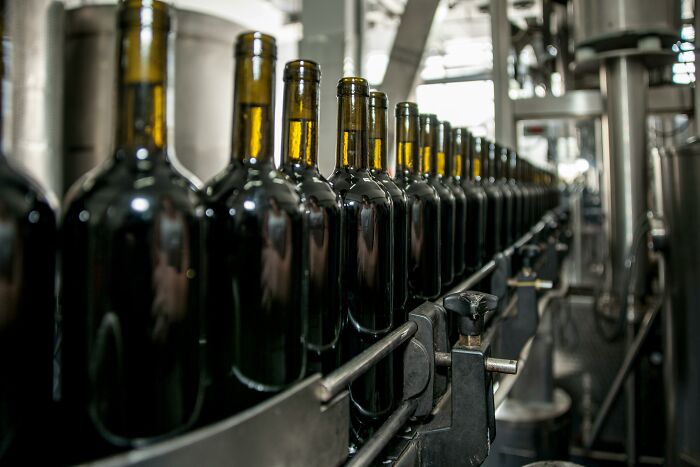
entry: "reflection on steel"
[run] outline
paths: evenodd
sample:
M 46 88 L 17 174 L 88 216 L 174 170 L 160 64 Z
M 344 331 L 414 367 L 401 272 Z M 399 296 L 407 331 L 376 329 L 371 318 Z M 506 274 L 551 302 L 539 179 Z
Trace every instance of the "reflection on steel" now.
M 589 435 L 585 442 L 586 448 L 591 448 L 597 437 L 626 379 L 636 361 L 642 347 L 658 313 L 661 308 L 661 303 L 658 303 L 648 310 L 645 315 L 640 326 L 639 330 L 626 354 L 622 364 L 616 375 L 599 411 Z
M 417 324 L 412 321 L 408 321 L 397 328 L 380 341 L 370 347 L 365 351 L 331 373 L 321 380 L 317 388 L 317 396 L 320 401 L 327 402 L 347 387 L 350 383 L 370 369 L 371 367 L 413 336 L 416 332 L 418 328 Z
M 417 400 L 409 400 L 401 403 L 401 404 L 374 435 L 369 440 L 353 458 L 347 463 L 347 467 L 369 466 L 381 451 L 406 423 L 414 413 L 417 405 Z

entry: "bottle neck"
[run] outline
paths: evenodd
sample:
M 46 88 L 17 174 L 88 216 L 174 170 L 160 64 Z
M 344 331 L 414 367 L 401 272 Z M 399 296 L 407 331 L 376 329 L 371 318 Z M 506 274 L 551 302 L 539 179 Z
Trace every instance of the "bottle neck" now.
M 360 94 L 349 94 L 338 97 L 338 125 L 336 166 L 347 168 L 369 168 L 368 160 L 367 109 L 367 97 Z
M 121 28 L 119 41 L 120 53 L 118 79 L 116 148 L 118 154 L 124 157 L 133 157 L 135 161 L 141 165 L 151 159 L 161 159 L 166 157 L 165 152 L 167 128 L 166 123 L 166 87 L 168 30 L 149 26 L 127 25 Z
M 482 161 L 481 161 L 483 141 L 475 140 L 470 152 L 471 179 L 476 182 L 481 182 L 482 178 Z
M 440 176 L 444 176 L 451 175 L 452 169 L 452 165 L 451 142 L 449 134 L 449 130 L 445 131 L 445 130 L 441 128 L 438 140 L 435 167 L 435 173 Z
M 482 154 L 482 163 L 485 165 L 484 170 L 484 174 L 486 178 L 489 182 L 495 182 L 495 149 L 493 145 L 487 144 L 484 147 L 485 151 Z
M 386 137 L 387 133 L 387 113 L 385 108 L 374 106 L 369 106 L 369 120 L 368 137 L 370 164 L 372 169 L 381 172 L 388 172 L 388 163 Z
M 505 152 L 498 152 L 495 154 L 496 166 L 496 176 L 497 180 L 503 180 L 503 181 L 507 180 L 507 156 Z
M 428 120 L 421 125 L 421 139 L 422 167 L 421 172 L 424 174 L 433 174 L 437 173 L 436 169 L 435 158 L 436 153 L 435 130 L 432 123 Z
M 301 165 L 311 168 L 317 168 L 318 125 L 319 83 L 313 80 L 294 79 L 286 82 L 284 91 L 283 130 L 283 156 L 285 164 Z
M 419 124 L 419 119 L 418 115 L 403 115 L 396 117 L 396 125 L 397 129 L 396 134 L 397 166 L 397 171 L 406 171 L 413 175 L 420 175 L 422 172 L 422 164 L 419 143 L 419 134 L 418 130 Z
M 241 54 L 236 57 L 233 128 L 232 137 L 232 159 L 251 164 L 268 163 L 272 161 L 273 143 L 273 121 L 274 99 L 273 86 L 275 61 L 272 57 Z

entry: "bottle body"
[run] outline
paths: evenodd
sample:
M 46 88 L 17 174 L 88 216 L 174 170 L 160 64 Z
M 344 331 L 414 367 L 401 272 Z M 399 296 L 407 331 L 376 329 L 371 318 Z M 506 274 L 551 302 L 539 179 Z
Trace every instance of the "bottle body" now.
M 252 164 L 236 161 L 207 187 L 206 210 L 209 224 L 207 244 L 210 250 L 208 324 L 209 359 L 215 403 L 219 408 L 218 418 L 252 406 L 278 393 L 302 378 L 306 371 L 306 350 L 305 345 L 306 325 L 306 220 L 299 196 L 290 182 L 275 169 L 270 161 Z
M 73 186 L 66 199 L 61 235 L 62 403 L 67 411 L 67 446 L 79 442 L 81 450 L 93 456 L 158 440 L 190 428 L 198 418 L 203 398 L 204 365 L 202 360 L 204 259 L 202 252 L 203 211 L 197 186 L 180 171 L 167 149 L 166 101 L 167 43 L 170 20 L 168 5 L 157 0 L 121 2 L 119 11 L 118 112 L 114 156 L 98 170 L 89 173 Z
M 392 251 L 393 235 L 393 214 L 391 201 L 385 191 L 371 176 L 368 169 L 340 168 L 329 178 L 334 190 L 341 196 L 345 213 L 344 246 L 344 298 L 347 320 L 343 333 L 343 357 L 345 361 L 360 353 L 389 333 L 393 327 L 393 298 L 392 281 L 393 259 Z M 364 442 L 371 433 L 376 430 L 391 412 L 394 399 L 393 376 L 393 360 L 391 354 L 351 384 L 352 435 L 356 442 Z
M 109 445 L 127 447 L 185 430 L 196 421 L 202 399 L 203 368 L 200 349 L 202 325 L 202 213 L 199 195 L 194 184 L 165 162 L 160 162 L 144 173 L 135 173 L 126 163 L 110 162 L 101 171 L 90 174 L 75 185 L 68 196 L 62 231 L 62 396 L 71 411 L 70 422 L 78 425 L 71 435 L 86 435 L 86 441 L 97 438 Z M 146 178 L 148 184 L 138 184 Z
M 36 456 L 36 439 L 51 436 L 44 429 L 52 404 L 53 376 L 53 347 L 54 333 L 56 248 L 58 239 L 56 216 L 52 203 L 35 182 L 8 163 L 4 156 L 0 155 L 0 370 L 2 374 L 0 381 L 0 463 L 24 463 Z
M 487 196 L 483 187 L 471 180 L 462 180 L 462 187 L 464 188 L 467 204 L 468 222 L 465 239 L 466 271 L 467 274 L 474 273 L 483 266 L 486 258 L 487 205 Z
M 307 375 L 320 372 L 325 375 L 341 364 L 340 348 L 341 331 L 344 320 L 342 302 L 343 272 L 341 251 L 344 220 L 341 199 L 315 167 L 307 167 L 302 165 L 286 164 L 281 169 L 295 184 L 305 210 L 308 226 L 305 240 L 308 257 L 308 322 L 306 343 L 307 351 Z

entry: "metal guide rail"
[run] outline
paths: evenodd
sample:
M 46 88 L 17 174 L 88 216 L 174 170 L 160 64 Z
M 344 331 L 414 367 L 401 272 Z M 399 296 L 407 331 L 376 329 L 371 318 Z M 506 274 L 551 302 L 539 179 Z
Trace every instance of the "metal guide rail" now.
M 537 289 L 550 287 L 554 277 L 528 281 L 534 256 L 539 256 L 539 270 L 557 273 L 557 251 L 562 250 L 557 238 L 566 215 L 563 211 L 551 211 L 525 235 L 435 302 L 426 302 L 410 312 L 408 320 L 383 339 L 326 376 L 314 375 L 260 404 L 232 417 L 173 439 L 94 462 L 99 467 L 124 466 L 165 466 L 284 465 L 363 466 L 371 464 L 378 456 L 398 462 L 405 460 L 422 465 L 481 465 L 495 437 L 494 373 L 505 373 L 516 377 L 519 356 L 537 329 L 531 318 L 537 314 Z M 352 458 L 348 459 L 349 429 L 350 423 L 348 385 L 389 354 L 403 347 L 404 374 L 403 400 L 389 418 Z M 519 317 L 512 322 L 523 322 L 515 332 L 519 337 L 518 348 L 508 351 L 515 357 L 502 359 L 490 357 L 494 331 L 485 326 L 502 322 L 502 317 L 512 313 L 516 304 Z M 460 334 L 459 343 L 449 346 L 446 314 L 455 312 Z M 511 279 L 511 268 L 516 252 L 525 266 L 517 277 Z M 506 380 L 496 387 L 499 401 L 504 399 L 513 381 Z M 492 294 L 476 292 L 462 293 L 486 286 Z M 409 421 L 412 429 L 397 435 Z M 510 289 L 516 290 L 516 296 L 510 297 Z

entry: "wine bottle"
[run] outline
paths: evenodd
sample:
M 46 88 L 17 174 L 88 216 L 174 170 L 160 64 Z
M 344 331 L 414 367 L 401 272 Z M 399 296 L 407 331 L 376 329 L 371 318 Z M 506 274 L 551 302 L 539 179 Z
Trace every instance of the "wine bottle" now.
M 454 282 L 458 282 L 463 276 L 465 271 L 465 252 L 467 212 L 466 195 L 457 178 L 461 175 L 461 154 L 454 153 L 453 135 L 450 123 L 446 121 L 442 121 L 438 123 L 437 132 L 438 170 L 442 158 L 444 157 L 444 175 L 442 175 L 442 182 L 451 190 L 455 200 L 455 218 L 454 251 L 453 255 L 454 261 L 454 274 L 455 278 Z
M 486 261 L 490 260 L 494 255 L 503 249 L 501 232 L 503 227 L 503 195 L 496 185 L 495 148 L 495 143 L 479 138 L 476 144 L 481 150 L 481 164 L 482 162 L 485 177 L 482 183 L 487 196 L 486 249 Z
M 507 152 L 506 174 L 508 184 L 514 196 L 513 213 L 514 242 L 524 235 L 525 231 L 523 227 L 523 222 L 524 204 L 523 200 L 524 194 L 519 184 L 516 179 L 517 165 L 518 156 L 515 150 L 509 149 Z
M 202 241 L 203 211 L 197 185 L 182 172 L 166 144 L 166 65 L 170 13 L 168 4 L 157 0 L 127 0 L 119 4 L 118 112 L 114 156 L 97 170 L 87 174 L 72 187 L 66 199 L 61 242 L 62 286 L 62 396 L 69 413 L 66 422 L 72 450 L 89 456 L 103 454 L 117 447 L 133 447 L 186 430 L 197 421 L 203 393 L 203 368 L 200 349 L 202 334 Z
M 396 184 L 406 191 L 408 203 L 407 209 L 408 215 L 408 286 L 409 304 L 406 309 L 412 309 L 423 301 L 436 299 L 440 293 L 441 254 L 440 245 L 440 198 L 436 191 L 422 176 L 422 161 L 419 143 L 419 116 L 417 104 L 410 102 L 401 102 L 396 105 L 395 113 L 396 121 Z
M 428 182 L 436 191 L 440 198 L 440 227 L 441 235 L 440 239 L 441 249 L 441 290 L 445 292 L 453 281 L 454 272 L 455 217 L 456 205 L 455 198 L 452 192 L 443 181 L 442 178 L 445 174 L 445 154 L 437 151 L 437 143 L 438 119 L 434 114 L 420 114 L 421 140 L 421 149 L 423 160 L 422 170 Z
M 394 294 L 394 325 L 399 325 L 406 321 L 407 284 L 408 228 L 407 198 L 405 193 L 394 181 L 388 173 L 387 140 L 387 127 L 388 123 L 387 106 L 387 98 L 384 93 L 372 91 L 369 98 L 369 150 L 372 175 L 384 188 L 389 194 L 392 200 L 393 209 L 394 243 L 394 268 L 393 272 Z
M 306 219 L 300 197 L 287 177 L 276 170 L 273 159 L 274 79 L 276 44 L 274 37 L 257 32 L 239 34 L 235 47 L 235 76 L 231 163 L 206 186 L 206 202 L 210 236 L 207 243 L 210 251 L 208 323 L 209 358 L 212 383 L 212 398 L 219 417 L 248 408 L 280 392 L 301 379 L 306 374 L 307 282 Z M 210 412 L 208 403 L 207 418 L 218 418 Z
M 51 434 L 47 428 L 52 409 L 56 250 L 58 238 L 55 208 L 57 204 L 54 196 L 47 192 L 22 169 L 9 161 L 0 149 L 0 465 L 17 465 L 41 461 L 42 450 L 37 448 L 37 440 L 50 440 Z M 0 38 L 2 33 L 5 4 L 0 0 Z M 0 57 L 0 78 L 4 75 L 4 57 Z M 0 148 L 2 148 L 2 116 L 0 112 Z M 0 109 L 4 97 L 0 88 Z
M 455 165 L 461 160 L 461 175 L 456 177 L 464 190 L 467 203 L 467 224 L 465 232 L 465 275 L 470 275 L 482 267 L 485 254 L 486 208 L 486 193 L 481 185 L 480 162 L 480 154 L 472 150 L 472 144 L 473 138 L 465 128 L 458 128 L 453 131 L 453 146 Z
M 308 231 L 306 239 L 308 258 L 308 329 L 306 342 L 307 352 L 307 374 L 319 373 L 326 374 L 340 365 L 340 334 L 343 321 L 343 314 L 341 290 L 343 285 L 342 272 L 341 244 L 343 224 L 342 202 L 329 183 L 320 173 L 318 167 L 318 154 L 319 94 L 321 73 L 320 65 L 308 60 L 297 60 L 286 63 L 284 73 L 284 104 L 282 150 L 283 162 L 280 170 L 291 179 L 300 195 L 308 220 Z
M 345 213 L 344 248 L 344 301 L 347 314 L 347 322 L 343 331 L 343 357 L 346 361 L 363 351 L 389 333 L 393 327 L 393 211 L 391 197 L 371 175 L 368 145 L 368 108 L 369 88 L 366 80 L 355 77 L 345 77 L 340 80 L 337 87 L 338 107 L 337 159 L 335 171 L 329 180 L 335 191 L 341 196 Z M 393 357 L 389 355 L 350 385 L 352 451 L 382 424 L 393 408 L 394 397 L 393 378 Z
M 496 143 L 494 147 L 495 179 L 496 187 L 500 190 L 503 200 L 503 219 L 502 228 L 500 232 L 501 238 L 501 250 L 508 247 L 515 241 L 514 226 L 514 195 L 508 183 L 507 174 L 507 160 L 508 149 Z

